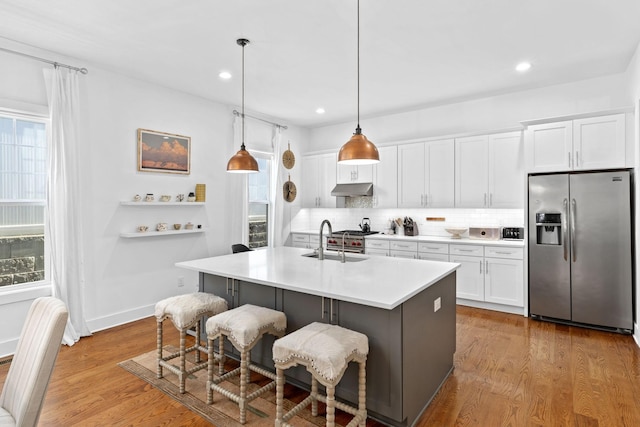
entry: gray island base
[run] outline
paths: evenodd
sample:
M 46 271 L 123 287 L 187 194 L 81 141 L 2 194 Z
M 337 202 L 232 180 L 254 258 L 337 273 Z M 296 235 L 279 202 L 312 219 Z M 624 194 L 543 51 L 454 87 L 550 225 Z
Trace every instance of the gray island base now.
M 412 426 L 431 401 L 452 370 L 456 341 L 456 324 L 455 313 L 457 264 L 419 260 L 374 257 L 350 264 L 327 260 L 322 261 L 298 256 L 309 250 L 294 248 L 277 248 L 178 263 L 177 266 L 199 271 L 200 290 L 213 293 L 226 299 L 230 308 L 246 304 L 253 304 L 283 311 L 287 316 L 287 332 L 292 332 L 314 321 L 333 323 L 368 335 L 370 349 L 367 361 L 367 409 L 369 416 L 386 424 L 397 426 Z M 357 404 L 357 364 L 350 365 L 336 390 L 336 398 Z M 267 335 L 251 352 L 252 362 L 273 370 L 272 352 L 273 337 Z M 287 381 L 309 390 L 311 377 L 303 366 L 286 370 Z M 365 282 L 357 282 L 358 270 L 366 270 L 367 262 L 372 270 L 368 276 L 368 290 L 361 288 Z M 408 285 L 400 280 L 417 281 L 422 285 Z M 306 275 L 306 284 L 296 284 Z M 231 346 L 226 351 L 237 357 Z M 402 298 L 397 298 L 397 292 L 407 294 Z M 392 302 L 383 298 L 387 293 Z

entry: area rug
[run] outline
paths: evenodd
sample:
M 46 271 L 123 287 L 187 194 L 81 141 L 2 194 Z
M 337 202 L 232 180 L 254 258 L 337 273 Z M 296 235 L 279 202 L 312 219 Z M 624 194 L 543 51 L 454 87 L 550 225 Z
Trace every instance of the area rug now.
M 207 370 L 203 369 L 190 375 L 186 383 L 186 391 L 182 396 L 179 392 L 178 377 L 164 368 L 164 376 L 161 380 L 156 378 L 156 349 L 149 352 L 120 363 L 118 365 L 166 394 L 217 427 L 240 427 L 238 405 L 218 393 L 214 393 L 214 402 L 211 406 L 206 403 L 206 390 Z M 250 403 L 247 412 L 247 421 L 245 425 L 250 427 L 273 426 L 275 418 L 275 390 L 267 392 Z M 326 421 L 324 417 L 324 406 L 320 401 L 319 406 L 319 415 L 315 417 L 311 416 L 310 408 L 301 412 L 291 419 L 289 423 L 296 426 L 307 427 L 324 426 Z M 305 393 L 298 391 L 288 384 L 285 388 L 284 410 L 287 411 L 296 405 L 289 397 L 298 401 L 306 397 Z M 270 381 L 261 375 L 252 372 L 251 382 L 248 386 L 248 394 Z M 236 393 L 238 392 L 238 376 L 222 383 L 223 386 Z M 231 360 L 226 363 L 225 369 L 228 370 L 238 366 L 238 362 Z M 164 346 L 167 355 L 178 350 L 174 346 Z M 189 353 L 187 359 L 187 370 L 192 366 L 193 353 Z M 177 367 L 178 360 L 174 359 Z

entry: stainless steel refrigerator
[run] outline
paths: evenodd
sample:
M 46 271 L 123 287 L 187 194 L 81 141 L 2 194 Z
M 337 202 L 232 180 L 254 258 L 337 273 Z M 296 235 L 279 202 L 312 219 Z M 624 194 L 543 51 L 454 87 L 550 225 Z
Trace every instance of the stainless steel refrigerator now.
M 528 219 L 529 253 L 529 307 L 531 316 L 545 320 L 567 322 L 612 330 L 623 333 L 633 333 L 633 273 L 632 176 L 629 170 L 601 172 L 530 175 L 528 179 L 529 207 Z

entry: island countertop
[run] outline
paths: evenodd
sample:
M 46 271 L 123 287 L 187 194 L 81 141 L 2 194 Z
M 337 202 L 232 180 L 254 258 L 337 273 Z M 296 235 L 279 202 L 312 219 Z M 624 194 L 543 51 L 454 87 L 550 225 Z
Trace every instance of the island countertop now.
M 308 248 L 279 247 L 206 258 L 176 263 L 177 267 L 193 270 L 203 273 L 226 277 L 319 296 L 330 298 L 386 309 L 393 309 L 459 268 L 460 264 L 454 263 L 348 254 L 349 259 L 359 258 L 363 261 L 348 261 L 344 263 L 334 260 L 320 260 L 302 255 L 311 252 Z M 324 253 L 336 256 L 336 252 L 328 251 Z

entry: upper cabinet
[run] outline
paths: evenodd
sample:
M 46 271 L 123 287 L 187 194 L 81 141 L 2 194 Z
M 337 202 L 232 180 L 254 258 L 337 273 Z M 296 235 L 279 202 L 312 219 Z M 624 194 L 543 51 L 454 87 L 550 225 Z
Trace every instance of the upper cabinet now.
M 438 208 L 454 207 L 454 139 L 449 139 L 407 144 L 398 146 L 398 207 L 411 208 L 415 207 Z
M 459 138 L 455 139 L 455 206 L 463 208 L 521 208 L 524 203 L 524 177 L 523 152 L 521 131 Z
M 358 183 L 373 182 L 373 165 L 345 165 L 337 164 L 337 183 Z
M 527 168 L 529 172 L 549 172 L 579 170 L 620 168 L 626 166 L 626 150 L 625 113 L 531 125 L 526 129 L 526 141 Z
M 302 161 L 302 167 L 303 171 L 302 178 L 302 208 L 336 208 L 336 200 L 334 196 L 331 196 L 331 192 L 336 182 L 336 174 L 337 158 L 336 154 L 330 153 L 331 154 L 303 156 Z
M 396 208 L 398 201 L 398 150 L 397 146 L 387 146 L 385 147 L 378 147 L 380 158 L 380 162 L 372 166 L 374 190 L 373 202 L 373 206 L 377 208 Z

